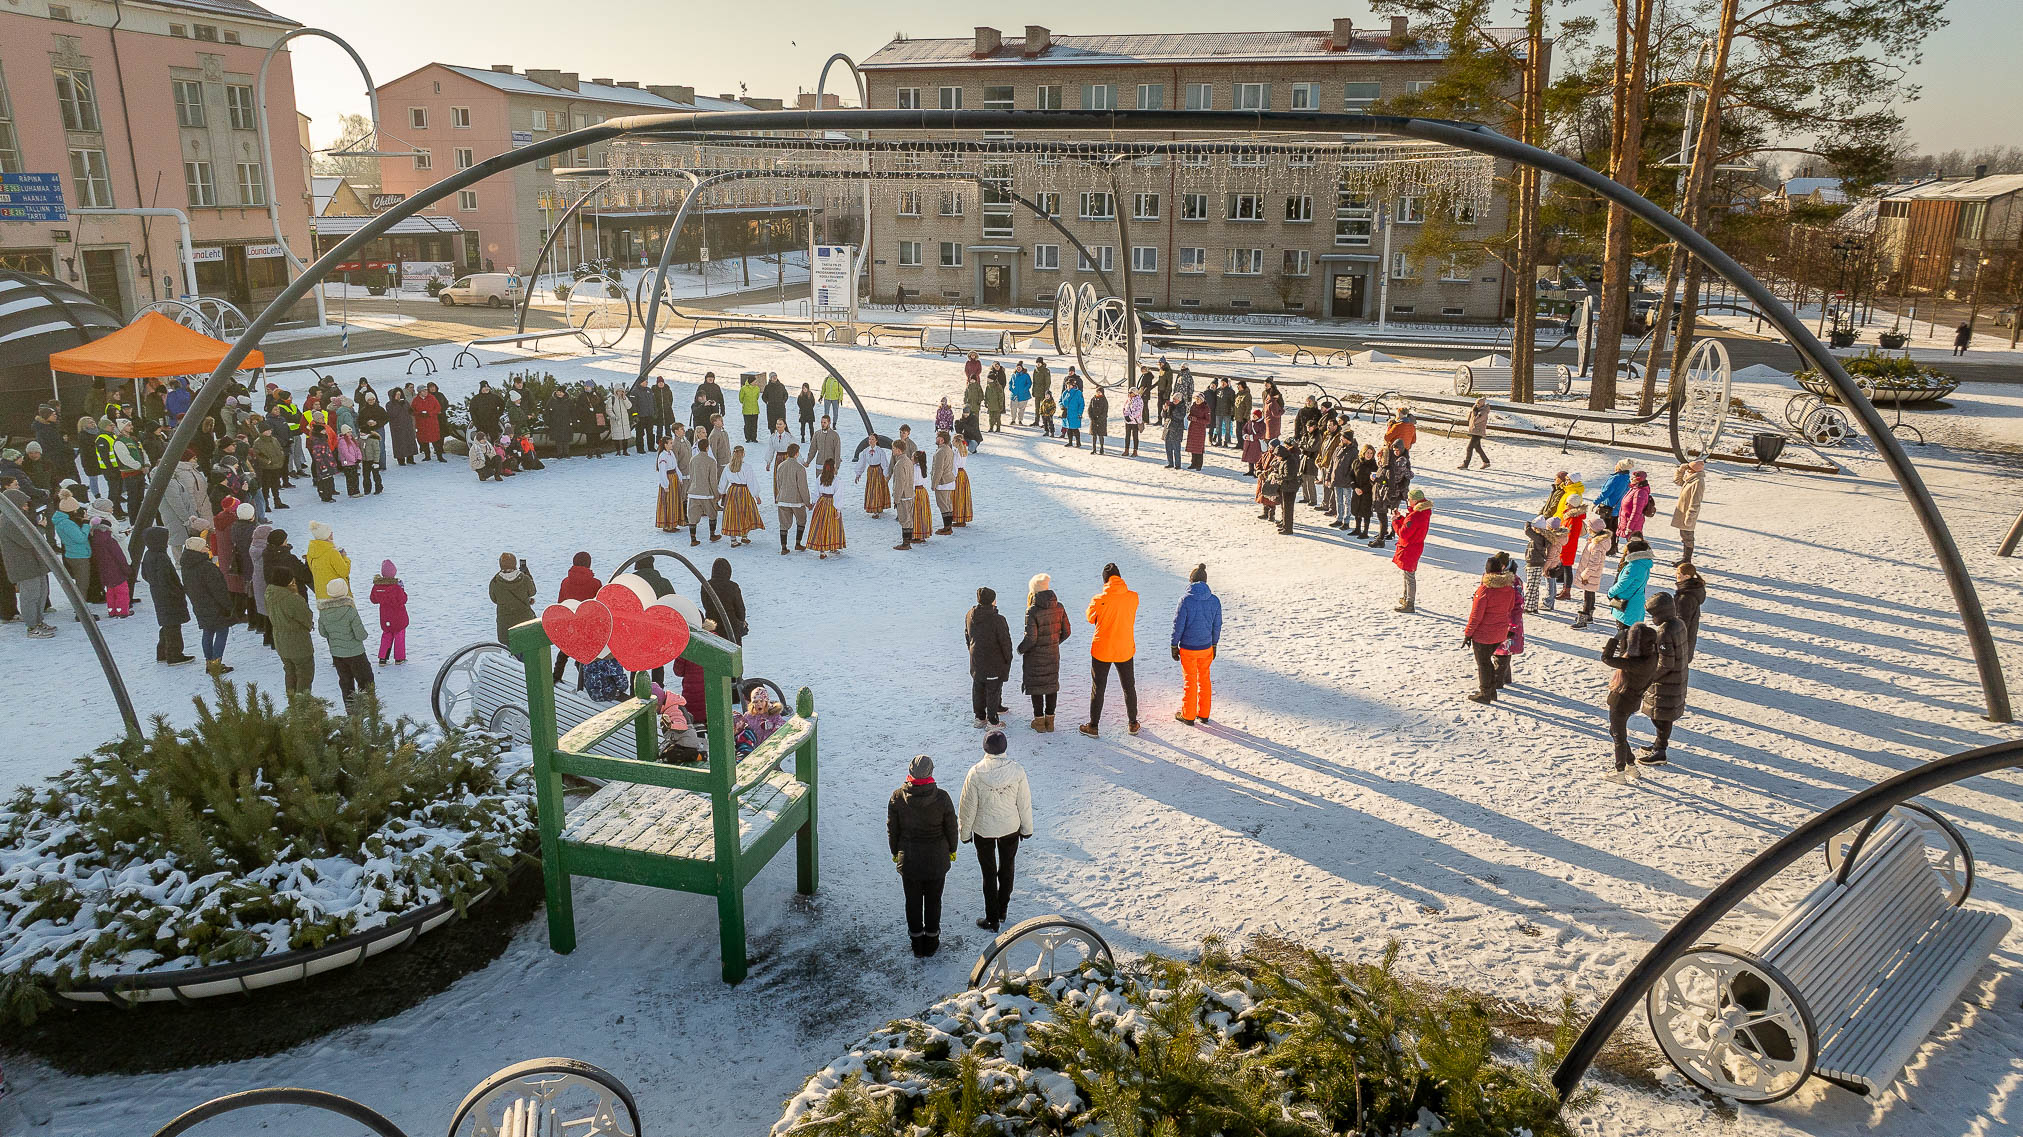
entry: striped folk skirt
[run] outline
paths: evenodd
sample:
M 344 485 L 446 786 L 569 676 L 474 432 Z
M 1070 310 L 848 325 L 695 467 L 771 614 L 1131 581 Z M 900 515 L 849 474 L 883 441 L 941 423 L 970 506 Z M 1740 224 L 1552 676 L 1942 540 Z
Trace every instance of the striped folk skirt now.
M 656 526 L 664 532 L 675 532 L 687 526 L 685 489 L 680 486 L 678 478 L 671 475 L 667 484 L 660 488 L 657 495 L 656 512 Z
M 834 495 L 824 494 L 819 499 L 814 511 L 807 547 L 820 553 L 842 551 L 845 547 L 845 535 L 839 512 L 834 503 Z
M 959 527 L 964 526 L 975 518 L 971 485 L 965 469 L 958 469 L 954 494 L 953 525 Z
M 725 535 L 742 538 L 752 530 L 765 528 L 757 503 L 749 489 L 741 483 L 733 483 L 726 496 L 723 529 Z
M 913 539 L 917 542 L 925 541 L 933 529 L 933 509 L 930 491 L 924 486 L 915 487 L 913 509 Z
M 866 482 L 864 496 L 864 507 L 866 512 L 875 516 L 892 507 L 892 500 L 887 477 L 883 469 L 873 465 L 866 472 Z

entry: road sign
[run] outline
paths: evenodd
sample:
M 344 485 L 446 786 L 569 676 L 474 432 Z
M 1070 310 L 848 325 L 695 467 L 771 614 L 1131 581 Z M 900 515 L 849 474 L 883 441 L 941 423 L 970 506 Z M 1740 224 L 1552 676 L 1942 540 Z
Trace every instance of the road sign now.
M 0 221 L 60 222 L 68 220 L 61 175 L 56 173 L 0 173 Z

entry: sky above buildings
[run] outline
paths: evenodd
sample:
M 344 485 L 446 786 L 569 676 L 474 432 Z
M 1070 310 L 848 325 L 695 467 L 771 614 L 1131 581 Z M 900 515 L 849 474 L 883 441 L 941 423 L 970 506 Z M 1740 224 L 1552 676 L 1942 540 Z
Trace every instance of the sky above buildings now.
M 1248 10 L 1209 0 L 1112 0 L 1096 15 L 1084 1 L 1028 0 L 1008 6 L 928 0 L 719 2 L 715 0 L 608 0 L 583 5 L 540 0 L 349 0 L 342 4 L 310 4 L 302 0 L 264 0 L 275 11 L 334 32 L 356 46 L 380 83 L 434 60 L 483 67 L 497 63 L 552 68 L 597 77 L 694 86 L 702 94 L 728 93 L 792 99 L 798 89 L 812 90 L 823 62 L 836 51 L 862 60 L 899 32 L 915 38 L 966 36 L 980 23 L 1017 35 L 1027 23 L 1043 24 L 1060 34 L 1325 28 L 1334 16 L 1348 15 L 1365 27 L 1379 23 L 1362 0 L 1294 0 Z M 1950 0 L 1951 24 L 1929 40 L 1915 75 L 1925 94 L 1904 110 L 1915 142 L 1925 152 L 2023 143 L 2015 109 L 2023 104 L 2023 70 L 2015 55 L 2023 39 L 2023 0 Z M 314 119 L 313 136 L 320 147 L 333 141 L 338 115 L 366 112 L 361 84 L 349 59 L 334 45 L 307 38 L 293 44 L 299 103 Z M 1601 0 L 1570 0 L 1569 7 L 1602 7 Z M 831 82 L 848 84 L 839 67 Z

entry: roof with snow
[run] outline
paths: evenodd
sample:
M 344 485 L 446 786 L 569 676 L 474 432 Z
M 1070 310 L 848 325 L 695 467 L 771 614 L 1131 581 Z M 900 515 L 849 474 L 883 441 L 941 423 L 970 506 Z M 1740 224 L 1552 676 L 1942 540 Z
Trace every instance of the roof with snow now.
M 1841 180 L 1829 177 L 1798 177 L 1786 180 L 1778 193 L 1785 200 L 1816 197 L 1821 204 L 1844 204 L 1850 199 Z
M 574 92 L 547 86 L 521 74 L 459 65 L 441 64 L 446 69 L 509 94 L 564 98 L 634 107 L 644 111 L 693 111 L 748 110 L 752 108 L 743 103 L 698 94 L 691 103 L 677 102 L 641 88 L 581 81 Z
M 1342 61 L 1423 60 L 1445 56 L 1445 45 L 1435 40 L 1417 40 L 1402 50 L 1390 50 L 1388 33 L 1356 36 L 1346 50 L 1333 50 L 1331 31 L 1307 31 L 1170 33 L 1075 36 L 1054 34 L 1038 56 L 1026 56 L 1024 37 L 1004 37 L 998 49 L 984 56 L 975 55 L 975 38 L 894 39 L 858 65 L 863 70 L 931 66 L 1034 63 L 1056 65 L 1081 65 L 1257 61 Z M 1522 28 L 1495 28 L 1486 31 L 1501 42 L 1521 42 L 1525 36 Z
M 2023 174 L 1998 174 L 1980 178 L 1938 180 L 1927 182 L 1887 195 L 1894 199 L 1920 199 L 1962 201 L 1985 201 L 2023 191 Z

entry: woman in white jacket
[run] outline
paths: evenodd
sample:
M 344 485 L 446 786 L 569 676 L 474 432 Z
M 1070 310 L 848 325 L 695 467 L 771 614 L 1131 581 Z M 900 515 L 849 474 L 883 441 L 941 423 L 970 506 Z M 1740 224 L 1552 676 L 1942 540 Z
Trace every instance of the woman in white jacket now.
M 958 832 L 960 840 L 974 843 L 983 878 L 985 915 L 976 921 L 976 926 L 997 933 L 1003 924 L 1014 879 L 1014 865 L 1019 841 L 1033 836 L 1033 819 L 1029 781 L 1021 764 L 1004 756 L 1008 748 L 1008 737 L 1000 730 L 991 730 L 984 738 L 985 757 L 966 774 L 958 805 Z
M 635 427 L 631 420 L 631 404 L 623 384 L 613 383 L 605 393 L 606 409 L 609 426 L 609 435 L 619 456 L 629 454 L 631 441 L 635 435 Z

